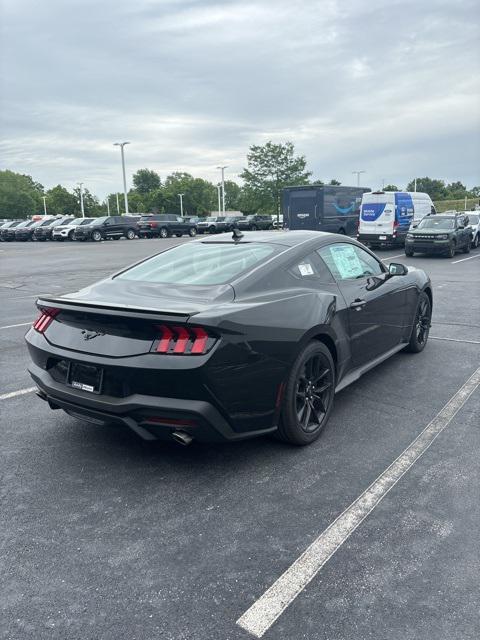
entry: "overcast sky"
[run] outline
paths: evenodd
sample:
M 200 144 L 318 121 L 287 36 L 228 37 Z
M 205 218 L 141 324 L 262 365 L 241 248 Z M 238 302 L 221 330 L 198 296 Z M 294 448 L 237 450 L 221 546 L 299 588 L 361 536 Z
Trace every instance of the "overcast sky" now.
M 354 184 L 353 170 L 366 170 L 361 183 L 376 188 L 384 181 L 403 187 L 416 175 L 463 181 L 470 187 L 480 184 L 480 45 L 477 0 L 323 0 L 319 1 L 249 0 L 1 0 L 1 167 L 29 174 L 49 188 L 60 182 L 70 188 L 79 180 L 100 196 L 121 189 L 120 153 L 113 141 L 132 141 L 126 150 L 128 180 L 136 169 L 146 167 L 157 170 L 162 177 L 177 169 L 217 181 L 216 165 L 228 164 L 227 177 L 235 179 L 245 165 L 248 146 L 268 141 L 293 141 L 298 152 L 305 155 L 314 177 Z

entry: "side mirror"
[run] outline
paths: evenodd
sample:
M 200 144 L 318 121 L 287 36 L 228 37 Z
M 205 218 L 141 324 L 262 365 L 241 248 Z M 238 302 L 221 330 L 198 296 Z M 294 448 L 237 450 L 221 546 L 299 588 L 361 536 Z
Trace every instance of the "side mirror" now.
M 390 263 L 388 269 L 390 276 L 403 276 L 407 274 L 408 272 L 408 268 L 404 265 L 400 263 Z
M 418 227 L 418 223 L 414 223 L 413 225 L 412 223 L 412 228 L 414 228 L 414 229 Z

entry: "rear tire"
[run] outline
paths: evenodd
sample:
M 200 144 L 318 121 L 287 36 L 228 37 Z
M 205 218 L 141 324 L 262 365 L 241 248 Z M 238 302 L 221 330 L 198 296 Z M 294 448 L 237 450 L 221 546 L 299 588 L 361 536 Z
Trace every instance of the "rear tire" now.
M 126 238 L 129 240 L 133 240 L 135 237 L 135 231 L 132 229 L 128 229 L 126 233 Z
M 327 423 L 333 406 L 335 387 L 335 366 L 329 350 L 322 342 L 315 341 L 308 344 L 299 354 L 292 367 L 286 384 L 277 435 L 282 441 L 299 446 L 308 445 L 317 439 Z
M 163 227 L 159 229 L 159 236 L 164 239 L 169 237 L 169 233 L 167 228 Z
M 412 257 L 414 255 L 414 251 L 411 249 L 409 249 L 405 248 L 405 255 L 408 257 Z
M 95 230 L 97 231 L 93 231 L 92 236 L 92 240 L 96 242 L 98 242 L 102 240 L 102 236 L 100 232 L 101 231 Z
M 463 248 L 462 252 L 466 254 L 470 253 L 470 239 L 465 245 Z
M 419 297 L 413 326 L 409 342 L 404 350 L 413 353 L 419 353 L 425 348 L 428 338 L 430 327 L 432 310 L 429 296 L 424 292 L 422 292 Z
M 191 227 L 188 232 L 188 235 L 191 237 L 195 237 L 197 233 L 197 231 L 195 227 Z
M 211 234 L 215 234 L 216 232 L 216 228 L 213 226 L 211 226 L 208 228 L 208 232 Z

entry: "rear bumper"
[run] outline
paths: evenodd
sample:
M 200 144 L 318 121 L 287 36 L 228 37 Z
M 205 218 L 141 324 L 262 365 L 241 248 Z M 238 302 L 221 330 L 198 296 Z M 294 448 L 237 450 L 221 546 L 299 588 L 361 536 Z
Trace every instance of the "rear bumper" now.
M 368 244 L 376 246 L 391 246 L 402 245 L 405 243 L 406 231 L 404 233 L 400 232 L 394 235 L 392 234 L 373 234 L 357 233 L 357 240 L 364 244 Z
M 146 439 L 171 439 L 173 432 L 178 431 L 186 432 L 196 440 L 203 442 L 235 441 L 262 435 L 275 431 L 275 427 L 261 430 L 240 433 L 233 430 L 229 423 L 211 403 L 203 401 L 151 396 L 136 394 L 123 398 L 102 395 L 100 396 L 81 391 L 57 382 L 44 369 L 32 362 L 28 370 L 39 390 L 37 395 L 48 403 L 52 409 L 62 409 L 72 416 L 99 424 L 113 422 L 127 426 Z

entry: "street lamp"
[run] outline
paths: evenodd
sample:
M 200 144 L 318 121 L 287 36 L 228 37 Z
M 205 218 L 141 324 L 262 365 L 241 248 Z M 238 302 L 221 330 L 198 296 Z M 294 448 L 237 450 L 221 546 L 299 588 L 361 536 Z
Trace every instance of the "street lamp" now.
M 45 217 L 47 215 L 46 200 L 46 196 L 42 196 L 43 202 L 44 213 Z
M 181 217 L 183 217 L 183 193 L 178 194 L 178 195 L 180 199 L 180 205 Z
M 107 195 L 106 201 L 107 211 L 107 215 L 110 216 L 110 207 L 109 198 Z
M 225 195 L 224 174 L 224 170 L 228 167 L 226 166 L 218 166 L 217 169 L 221 170 L 221 177 L 222 197 L 222 211 L 224 215 L 225 213 Z
M 218 183 L 217 185 L 218 203 L 218 213 L 220 216 L 221 212 L 221 183 Z
M 357 175 L 357 187 L 361 186 L 360 185 L 360 174 L 367 172 L 365 170 L 361 170 L 359 171 L 352 171 L 352 174 Z
M 119 198 L 118 191 L 116 194 L 116 201 L 117 211 L 117 215 L 120 215 L 120 211 Z
M 125 204 L 125 214 L 128 215 L 128 200 L 127 193 L 126 178 L 125 167 L 124 150 L 124 146 L 131 143 L 129 142 L 116 142 L 113 146 L 119 146 L 121 150 L 122 169 L 123 175 L 124 196 Z
M 83 192 L 83 182 L 80 182 L 76 184 L 78 184 L 80 188 L 80 202 L 82 217 L 85 217 L 84 209 Z

